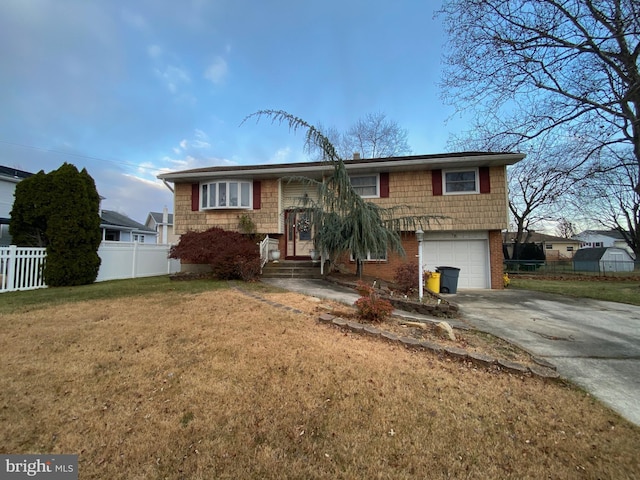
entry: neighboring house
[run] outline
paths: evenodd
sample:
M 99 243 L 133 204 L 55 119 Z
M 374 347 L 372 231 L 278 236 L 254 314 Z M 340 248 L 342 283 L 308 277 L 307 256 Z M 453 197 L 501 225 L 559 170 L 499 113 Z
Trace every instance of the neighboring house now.
M 7 246 L 11 244 L 11 238 L 9 234 L 10 213 L 13 207 L 15 187 L 20 181 L 33 175 L 32 173 L 5 166 L 0 166 L 0 246 Z
M 634 261 L 630 254 L 624 249 L 615 247 L 593 247 L 591 248 L 585 248 L 578 250 L 574 256 L 573 262 L 575 271 L 594 272 L 604 273 L 611 272 L 630 272 L 634 271 Z
M 102 241 L 112 241 L 127 242 L 150 243 L 154 244 L 157 243 L 157 231 L 135 221 L 124 215 L 111 210 L 100 210 Z
M 174 233 L 173 218 L 173 214 L 168 213 L 166 208 L 161 212 L 150 212 L 145 223 L 146 227 L 150 228 L 157 232 L 157 242 L 163 244 L 177 244 L 180 237 Z
M 569 260 L 573 258 L 574 254 L 580 247 L 580 241 L 577 240 L 554 236 L 531 231 L 524 234 L 523 243 L 533 243 L 541 246 L 544 253 L 546 261 L 551 262 L 556 261 Z M 513 253 L 514 241 L 517 232 L 507 232 L 503 234 L 504 236 L 504 246 L 511 257 Z
M 633 256 L 633 252 L 624 239 L 623 235 L 618 230 L 587 230 L 572 237 L 574 239 L 580 241 L 580 248 L 588 248 L 615 247 L 624 249 Z
M 415 207 L 415 214 L 446 216 L 424 227 L 423 262 L 426 269 L 433 270 L 440 265 L 461 268 L 458 284 L 459 288 L 503 288 L 502 231 L 508 223 L 506 167 L 524 159 L 524 154 L 467 152 L 462 153 L 348 160 L 345 165 L 357 190 L 368 200 L 381 206 L 410 205 Z M 238 231 L 240 222 L 250 218 L 258 232 L 277 240 L 282 259 L 309 259 L 312 246 L 310 226 L 295 210 L 300 198 L 306 196 L 313 198 L 318 194 L 314 188 L 293 178 L 301 176 L 321 180 L 332 173 L 332 166 L 322 161 L 288 164 L 213 167 L 161 174 L 159 178 L 174 183 L 174 232 L 179 235 L 190 230 L 202 231 L 214 226 Z M 402 237 L 406 258 L 385 252 L 372 253 L 364 267 L 364 274 L 392 280 L 399 264 L 416 261 L 419 246 L 414 232 L 403 232 Z M 344 266 L 355 272 L 355 264 L 347 258 Z

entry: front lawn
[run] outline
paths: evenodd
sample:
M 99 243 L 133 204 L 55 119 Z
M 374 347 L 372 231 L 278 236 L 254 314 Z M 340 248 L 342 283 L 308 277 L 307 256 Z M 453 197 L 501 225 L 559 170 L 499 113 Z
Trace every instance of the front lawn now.
M 486 479 L 591 478 L 632 478 L 640 469 L 640 430 L 582 391 L 561 382 L 488 370 L 336 329 L 316 322 L 327 303 L 257 285 L 247 285 L 253 295 L 243 293 L 231 284 L 202 281 L 177 284 L 160 279 L 157 294 L 143 281 L 112 282 L 108 292 L 99 293 L 84 287 L 6 294 L 25 300 L 4 308 L 0 317 L 0 423 L 0 453 L 78 453 L 81 479 L 210 479 L 461 478 Z M 46 299 L 28 301 L 29 295 L 45 295 Z M 296 305 L 297 312 L 281 306 Z

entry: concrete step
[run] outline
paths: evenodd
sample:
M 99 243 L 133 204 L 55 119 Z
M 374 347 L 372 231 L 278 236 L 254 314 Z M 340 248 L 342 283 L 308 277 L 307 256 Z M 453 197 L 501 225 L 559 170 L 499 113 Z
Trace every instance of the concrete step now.
M 319 263 L 314 263 L 310 261 L 281 261 L 277 263 L 269 262 L 263 268 L 262 276 L 265 278 L 321 278 Z

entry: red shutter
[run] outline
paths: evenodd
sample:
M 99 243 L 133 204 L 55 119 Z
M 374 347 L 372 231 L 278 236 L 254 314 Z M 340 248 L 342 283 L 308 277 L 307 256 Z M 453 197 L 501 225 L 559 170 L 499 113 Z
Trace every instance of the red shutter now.
M 199 196 L 200 186 L 198 183 L 194 183 L 193 185 L 192 183 L 191 205 L 191 210 L 194 211 L 199 211 Z
M 261 209 L 261 182 L 259 181 L 254 181 L 253 184 L 253 208 L 254 210 Z
M 490 171 L 489 167 L 479 167 L 479 171 L 480 193 L 490 193 Z
M 380 173 L 380 197 L 383 198 L 388 198 L 389 196 L 389 173 L 387 172 L 382 172 L 384 173 Z
M 432 173 L 432 183 L 433 195 L 436 196 L 440 196 L 443 194 L 442 187 L 442 170 L 433 170 Z

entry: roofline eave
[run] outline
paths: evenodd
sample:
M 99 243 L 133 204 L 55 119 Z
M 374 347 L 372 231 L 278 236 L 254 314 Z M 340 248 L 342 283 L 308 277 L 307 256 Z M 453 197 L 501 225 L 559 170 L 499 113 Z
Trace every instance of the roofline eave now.
M 495 154 L 430 157 L 386 160 L 387 159 L 375 159 L 356 162 L 350 161 L 345 162 L 346 170 L 355 172 L 362 171 L 371 172 L 446 169 L 486 166 L 501 166 L 512 165 L 522 160 L 526 156 L 523 154 L 507 153 L 503 154 Z M 220 178 L 267 178 L 291 176 L 304 176 L 320 178 L 324 175 L 330 174 L 334 167 L 329 163 L 321 163 L 315 162 L 308 165 L 300 164 L 290 165 L 282 164 L 267 166 L 216 168 L 209 171 L 202 169 L 195 171 L 188 171 L 160 174 L 157 178 L 171 182 Z

